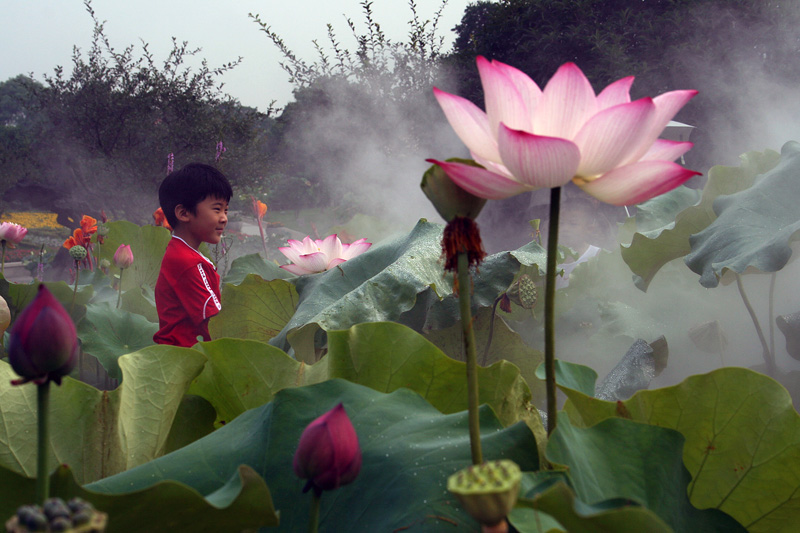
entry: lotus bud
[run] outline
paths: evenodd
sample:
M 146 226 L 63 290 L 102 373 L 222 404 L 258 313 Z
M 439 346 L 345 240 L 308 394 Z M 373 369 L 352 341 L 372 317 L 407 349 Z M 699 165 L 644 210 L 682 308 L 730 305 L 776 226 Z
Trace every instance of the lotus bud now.
M 69 249 L 69 253 L 72 258 L 76 261 L 81 261 L 86 258 L 87 254 L 86 248 L 80 245 L 74 245 Z
M 14 371 L 23 378 L 13 384 L 19 384 L 31 381 L 40 384 L 50 380 L 60 384 L 62 376 L 69 374 L 75 366 L 80 350 L 74 324 L 64 308 L 42 283 L 35 298 L 19 315 L 11 329 L 8 350 L 10 363 Z
M 516 304 L 524 308 L 529 310 L 533 308 L 537 300 L 537 289 L 535 284 L 531 278 L 526 274 L 522 274 L 511 286 L 506 293 L 509 299 Z
M 499 460 L 471 466 L 453 474 L 448 479 L 447 487 L 450 492 L 456 495 L 464 508 L 472 517 L 485 526 L 495 526 L 503 521 L 517 501 L 521 478 L 521 472 L 517 464 L 509 460 Z
M 123 245 L 125 244 L 119 246 L 113 257 L 114 262 L 117 267 L 121 269 L 127 268 L 131 266 L 134 260 L 130 245 Z
M 110 229 L 107 225 L 103 223 L 104 224 L 99 224 L 97 228 L 97 234 L 104 237 L 108 235 L 110 231 Z
M 6 301 L 3 297 L 0 297 L 0 338 L 8 327 L 11 321 L 11 317 L 10 310 Z
M 2 222 L 0 225 L 0 241 L 4 241 L 12 246 L 15 244 L 19 244 L 28 232 L 27 228 L 15 223 L 7 222 Z
M 475 219 L 483 208 L 487 200 L 473 195 L 455 184 L 439 166 L 433 164 L 425 173 L 422 178 L 421 187 L 424 193 L 445 221 L 449 222 L 458 217 Z M 447 160 L 478 166 L 475 162 L 466 160 L 455 159 Z
M 359 473 L 362 459 L 357 434 L 341 402 L 334 408 L 311 422 L 302 433 L 294 458 L 293 465 L 295 473 L 301 478 L 309 480 L 302 491 L 306 493 L 312 486 L 318 495 L 324 490 L 332 490 L 353 481 Z

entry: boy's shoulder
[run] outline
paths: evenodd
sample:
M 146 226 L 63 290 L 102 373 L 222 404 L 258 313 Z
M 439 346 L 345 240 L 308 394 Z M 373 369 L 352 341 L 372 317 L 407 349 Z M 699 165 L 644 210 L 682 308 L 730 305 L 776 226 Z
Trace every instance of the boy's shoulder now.
M 166 270 L 179 273 L 189 268 L 195 267 L 199 264 L 205 264 L 212 270 L 216 270 L 211 261 L 198 251 L 193 248 L 180 238 L 173 236 L 169 242 L 165 251 L 161 264 L 161 271 Z

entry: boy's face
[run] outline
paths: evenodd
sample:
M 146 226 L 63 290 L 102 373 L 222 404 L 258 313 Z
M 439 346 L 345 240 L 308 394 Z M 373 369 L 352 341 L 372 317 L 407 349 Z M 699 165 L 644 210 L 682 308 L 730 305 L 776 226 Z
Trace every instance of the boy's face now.
M 227 220 L 228 202 L 223 199 L 214 197 L 208 197 L 197 204 L 194 214 L 188 211 L 184 211 L 183 216 L 179 216 L 181 222 L 179 226 L 182 236 L 187 243 L 196 248 L 203 242 L 211 244 L 216 244 L 220 242 Z

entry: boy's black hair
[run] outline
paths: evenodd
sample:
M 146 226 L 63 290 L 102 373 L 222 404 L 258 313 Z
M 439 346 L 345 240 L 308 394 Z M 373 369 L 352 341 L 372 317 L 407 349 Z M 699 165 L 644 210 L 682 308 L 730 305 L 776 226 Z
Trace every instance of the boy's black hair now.
M 213 166 L 200 163 L 190 163 L 180 169 L 169 174 L 160 185 L 158 193 L 160 205 L 171 227 L 176 229 L 179 223 L 175 214 L 176 205 L 182 205 L 192 213 L 196 215 L 196 205 L 208 197 L 219 198 L 229 202 L 232 195 L 232 187 L 223 173 Z

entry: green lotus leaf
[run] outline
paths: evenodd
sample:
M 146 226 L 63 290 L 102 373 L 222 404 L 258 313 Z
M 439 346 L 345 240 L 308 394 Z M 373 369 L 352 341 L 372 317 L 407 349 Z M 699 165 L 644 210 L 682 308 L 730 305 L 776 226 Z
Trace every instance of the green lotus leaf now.
M 287 351 L 292 338 L 302 328 L 330 330 L 347 328 L 357 323 L 393 320 L 422 327 L 433 308 L 441 306 L 436 327 L 447 327 L 456 322 L 459 316 L 457 299 L 445 297 L 452 295 L 452 275 L 444 273 L 441 260 L 441 242 L 442 226 L 421 220 L 410 234 L 371 248 L 366 252 L 326 272 L 298 277 L 296 283 L 300 299 L 297 311 L 288 324 L 270 343 Z M 491 305 L 498 294 L 504 292 L 513 279 L 521 264 L 544 264 L 544 251 L 537 245 L 533 244 L 513 252 L 504 252 L 487 257 L 473 277 L 473 309 Z M 314 358 L 300 353 L 299 358 L 307 360 Z M 307 340 L 308 332 L 302 332 Z
M 555 376 L 557 384 L 578 391 L 587 396 L 593 397 L 595 393 L 595 386 L 598 375 L 593 369 L 587 366 L 556 359 L 554 362 Z M 544 364 L 540 364 L 536 370 L 536 376 L 543 381 L 546 377 L 546 372 Z
M 155 301 L 154 289 L 146 285 L 144 287 L 131 289 L 123 293 L 121 299 L 120 308 L 126 311 L 143 316 L 149 321 L 157 324 L 159 321 Z
M 699 509 L 716 508 L 730 515 L 752 532 L 791 532 L 800 518 L 800 495 L 797 490 L 797 480 L 800 476 L 800 417 L 793 407 L 789 394 L 780 384 L 768 377 L 747 369 L 728 367 L 703 375 L 691 376 L 678 385 L 660 389 L 640 391 L 626 401 L 607 402 L 589 397 L 573 389 L 560 386 L 569 399 L 564 410 L 575 425 L 590 426 L 610 417 L 616 416 L 676 430 L 684 436 L 683 461 L 692 477 L 688 492 L 691 503 Z
M 582 501 L 591 504 L 615 498 L 623 498 L 637 503 L 652 511 L 675 531 L 710 531 L 731 532 L 744 530 L 734 519 L 717 509 L 698 510 L 689 503 L 686 490 L 692 478 L 681 460 L 685 440 L 678 431 L 618 418 L 610 418 L 588 428 L 579 428 L 571 425 L 568 417 L 561 417 L 555 431 L 551 434 L 547 447 L 547 457 L 552 462 L 566 467 L 576 494 Z
M 242 283 L 247 275 L 252 274 L 256 274 L 265 280 L 284 279 L 289 279 L 295 276 L 271 261 L 265 261 L 260 254 L 255 253 L 242 256 L 237 258 L 232 262 L 231 267 L 222 282 L 237 285 Z
M 329 352 L 320 361 L 312 365 L 295 360 L 273 346 L 255 341 L 235 339 L 221 339 L 194 346 L 208 358 L 208 363 L 188 392 L 205 398 L 215 406 L 220 422 L 228 423 L 245 411 L 271 401 L 281 389 L 317 383 L 330 379 L 341 378 L 384 392 L 391 392 L 402 387 L 414 390 L 443 413 L 453 413 L 466 409 L 465 364 L 448 357 L 418 333 L 405 326 L 395 323 L 364 323 L 343 331 L 332 331 L 328 333 Z M 524 419 L 536 430 L 542 427 L 539 418 L 531 414 L 529 389 L 516 367 L 508 362 L 500 361 L 487 368 L 479 368 L 480 401 L 490 405 L 505 425 Z
M 131 313 L 122 309 L 118 309 L 108 303 L 88 303 L 85 316 L 78 326 L 78 335 L 82 342 L 82 349 L 84 353 L 90 354 L 97 358 L 111 378 L 121 380 L 122 376 L 117 360 L 121 356 L 141 349 L 154 344 L 153 337 L 159 326 L 140 315 Z
M 123 533 L 188 531 L 197 532 L 239 531 L 266 526 L 276 527 L 279 523 L 278 515 L 273 507 L 270 492 L 262 478 L 247 465 L 241 465 L 222 486 L 203 495 L 183 484 L 172 481 L 162 481 L 147 488 L 111 495 L 86 489 L 80 486 L 68 466 L 62 464 L 52 474 L 50 480 L 50 496 L 66 500 L 78 497 L 90 502 L 97 509 L 110 515 L 106 531 Z M 11 517 L 19 505 L 34 503 L 36 479 L 25 477 L 0 467 L 0 517 Z
M 692 200 L 692 194 L 682 189 L 676 193 L 655 198 L 642 204 L 642 229 L 637 229 L 630 244 L 622 247 L 622 257 L 631 269 L 637 287 L 645 291 L 656 274 L 666 263 L 686 255 L 691 251 L 689 237 L 708 227 L 718 217 L 713 207 L 715 198 L 748 189 L 754 183 L 756 176 L 771 170 L 778 162 L 779 154 L 771 149 L 764 152 L 748 152 L 740 156 L 741 165 L 737 167 L 713 166 L 708 173 L 708 180 L 698 204 L 689 206 L 675 215 L 674 222 L 667 222 L 660 228 L 653 227 Z M 637 214 L 637 225 L 640 218 Z
M 690 238 L 691 251 L 684 260 L 691 270 L 700 275 L 700 283 L 705 287 L 716 287 L 727 270 L 740 274 L 750 267 L 762 272 L 776 272 L 785 266 L 793 253 L 789 243 L 800 238 L 800 184 L 797 178 L 800 167 L 800 143 L 788 142 L 782 147 L 781 158 L 776 166 L 756 179 L 755 183 L 749 189 L 730 195 L 718 197 L 714 203 L 714 210 L 718 216 L 710 225 Z
M 83 484 L 133 467 L 163 455 L 174 417 L 184 394 L 205 364 L 205 357 L 192 349 L 157 345 L 120 357 L 119 364 L 123 377 L 121 385 L 113 391 L 101 391 L 76 380 L 65 378 L 61 386 L 51 388 L 49 461 L 51 465 L 66 464 L 71 466 L 79 483 Z M 0 466 L 28 476 L 36 475 L 36 385 L 11 386 L 10 381 L 16 377 L 8 363 L 0 360 L 0 417 L 4 422 L 0 427 Z
M 669 533 L 673 531 L 653 512 L 628 500 L 619 498 L 608 500 L 589 505 L 578 499 L 568 484 L 557 479 L 548 479 L 521 496 L 514 511 L 508 517 L 516 529 L 522 533 L 558 532 L 565 531 L 631 533 Z
M 278 393 L 271 403 L 248 411 L 208 436 L 168 455 L 136 468 L 86 486 L 87 490 L 116 494 L 144 489 L 160 481 L 171 480 L 188 485 L 204 495 L 217 490 L 241 464 L 249 465 L 268 483 L 275 508 L 280 510 L 281 531 L 307 531 L 311 495 L 301 493 L 305 482 L 295 475 L 292 466 L 294 453 L 302 431 L 310 422 L 341 402 L 356 430 L 362 454 L 362 464 L 359 475 L 352 483 L 321 495 L 320 530 L 393 531 L 410 526 L 427 531 L 480 531 L 480 527 L 460 507 L 446 489 L 446 477 L 471 463 L 466 411 L 445 416 L 414 392 L 403 388 L 387 394 L 339 379 L 305 387 L 286 389 Z M 539 468 L 534 437 L 523 423 L 504 428 L 486 405 L 479 410 L 484 457 L 511 459 L 528 471 Z
M 494 316 L 494 330 L 487 355 L 486 349 L 489 338 L 492 307 L 480 308 L 472 323 L 475 335 L 479 364 L 486 367 L 504 359 L 517 367 L 530 388 L 534 404 L 540 406 L 544 405 L 545 397 L 544 383 L 536 375 L 536 369 L 543 360 L 543 353 L 528 346 L 516 332 L 512 330 L 500 316 Z M 462 327 L 460 322 L 446 329 L 425 332 L 425 337 L 450 357 L 459 361 L 465 361 Z
M 121 244 L 130 245 L 134 258 L 133 264 L 125 270 L 122 276 L 122 285 L 123 291 L 144 286 L 155 287 L 162 259 L 168 243 L 171 237 L 169 232 L 166 228 L 154 226 L 139 226 L 127 221 L 122 220 L 107 223 L 109 232 L 100 248 L 100 257 L 111 261 L 110 274 L 119 275 L 119 270 L 113 263 L 113 255 Z
M 94 294 L 94 288 L 90 285 L 79 285 L 76 294 L 73 287 L 62 281 L 57 282 L 45 282 L 44 284 L 57 300 L 62 304 L 77 325 L 85 313 L 85 306 L 92 298 Z M 0 279 L 0 294 L 7 302 L 13 321 L 16 317 L 36 296 L 40 283 L 36 282 L 29 284 L 10 283 Z M 73 305 L 73 294 L 75 301 Z
M 251 274 L 246 276 L 239 285 L 224 284 L 222 292 L 222 310 L 209 321 L 209 331 L 212 338 L 231 337 L 257 340 L 266 342 L 275 337 L 294 315 L 299 299 L 293 283 L 280 279 L 266 281 L 257 275 Z

